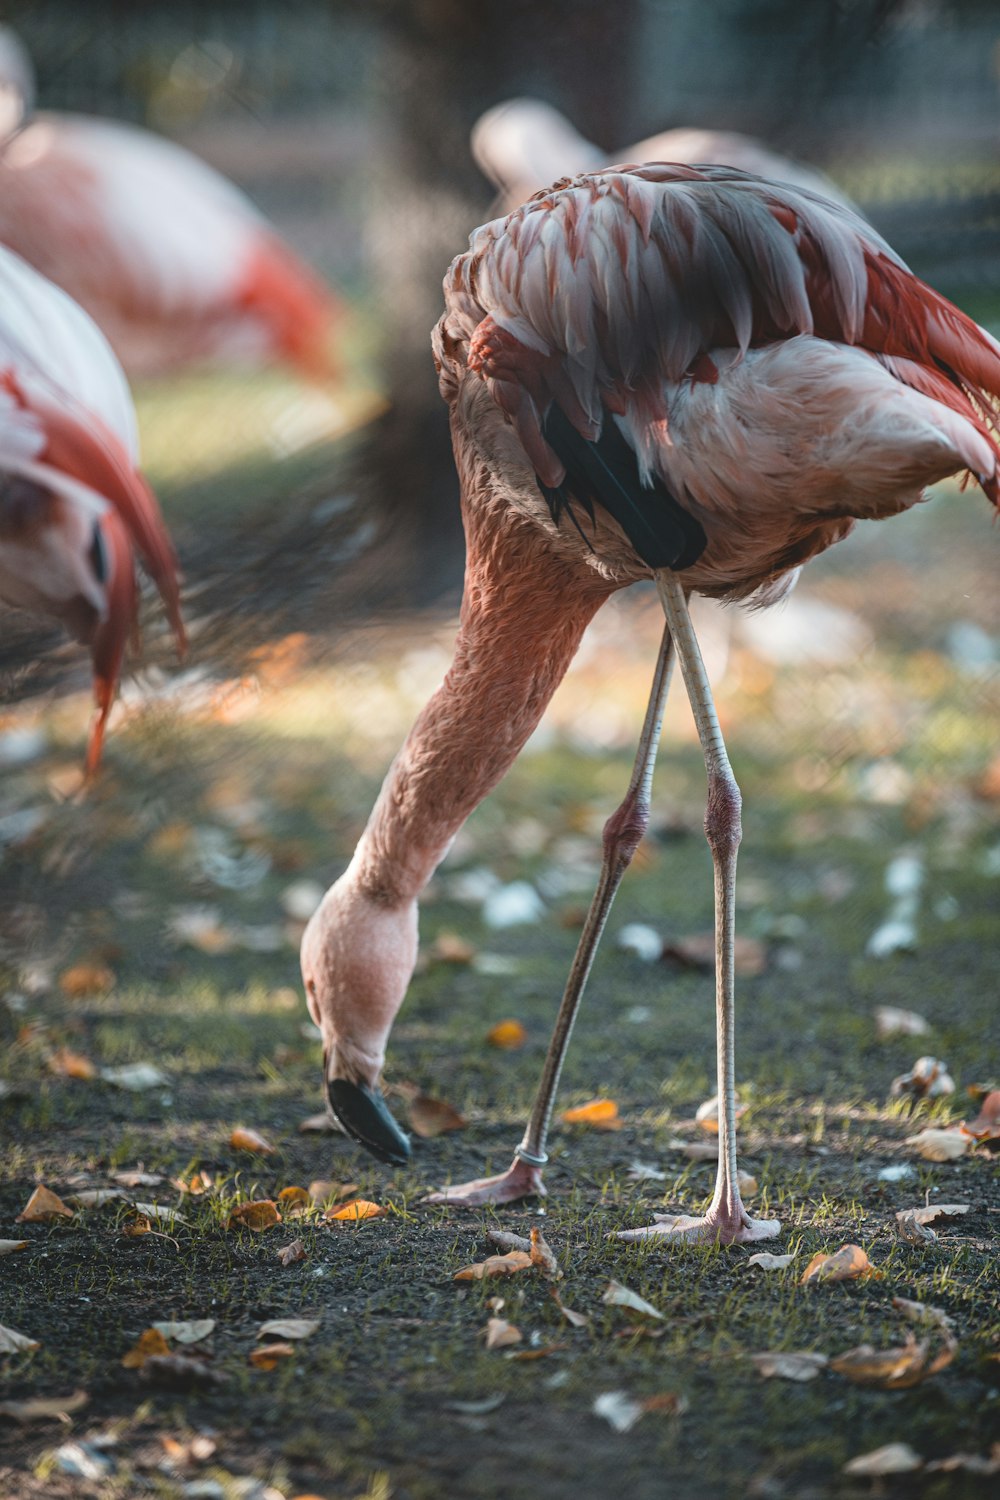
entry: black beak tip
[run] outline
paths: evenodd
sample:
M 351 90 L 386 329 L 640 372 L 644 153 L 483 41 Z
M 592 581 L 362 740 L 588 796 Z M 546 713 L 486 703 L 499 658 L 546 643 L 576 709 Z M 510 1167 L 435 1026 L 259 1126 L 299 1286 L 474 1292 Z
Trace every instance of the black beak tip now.
M 348 1135 L 377 1158 L 389 1164 L 400 1166 L 406 1165 L 411 1155 L 410 1141 L 390 1112 L 380 1091 L 343 1079 L 328 1080 L 327 1089 L 330 1108 Z

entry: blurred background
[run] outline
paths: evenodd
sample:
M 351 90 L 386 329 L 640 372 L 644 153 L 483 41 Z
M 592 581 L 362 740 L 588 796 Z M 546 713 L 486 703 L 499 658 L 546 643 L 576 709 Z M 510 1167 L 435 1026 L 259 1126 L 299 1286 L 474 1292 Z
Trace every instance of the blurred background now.
M 447 427 L 428 348 L 446 266 L 498 200 L 470 153 L 469 132 L 483 111 L 514 95 L 544 99 L 607 153 L 674 125 L 743 132 L 830 175 L 923 277 L 1000 333 L 1000 16 L 991 0 L 616 0 L 205 0 L 159 4 L 28 0 L 2 8 L 35 66 L 37 108 L 127 121 L 180 143 L 241 189 L 337 295 L 333 372 L 312 380 L 279 364 L 252 369 L 222 362 L 134 378 L 144 461 L 182 556 L 193 651 L 179 668 L 151 610 L 143 659 L 116 709 L 102 782 L 83 804 L 74 800 L 88 712 L 86 659 L 53 629 L 5 612 L 0 640 L 0 921 L 9 956 L 100 953 L 119 942 L 112 929 L 147 912 L 142 963 L 160 962 L 163 881 L 176 903 L 224 896 L 246 921 L 263 921 L 290 879 L 330 880 L 345 863 L 390 754 L 445 667 L 461 583 L 462 543 Z M 945 484 L 931 505 L 882 527 L 868 526 L 810 569 L 791 604 L 769 618 L 705 610 L 701 627 L 734 752 L 766 795 L 856 810 L 865 841 L 927 839 L 953 851 L 975 836 L 988 866 L 1000 784 L 996 747 L 998 539 L 984 500 Z M 609 811 L 640 720 L 658 632 L 654 600 L 640 588 L 604 611 L 533 749 L 566 755 L 562 781 Z M 699 772 L 669 769 L 666 801 L 700 820 Z M 693 753 L 691 725 L 678 697 L 666 732 L 683 768 Z M 507 876 L 528 871 L 544 829 L 498 855 Z M 294 979 L 294 931 L 276 939 L 281 970 Z M 621 760 L 591 777 L 595 755 Z M 503 838 L 488 810 L 478 827 Z

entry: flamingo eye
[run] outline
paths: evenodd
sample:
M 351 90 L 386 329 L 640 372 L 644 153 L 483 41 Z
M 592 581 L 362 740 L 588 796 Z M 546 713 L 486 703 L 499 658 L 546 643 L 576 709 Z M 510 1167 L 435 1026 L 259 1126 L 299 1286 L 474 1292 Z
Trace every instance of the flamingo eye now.
M 109 573 L 107 552 L 102 532 L 99 526 L 95 524 L 93 529 L 92 542 L 87 555 L 98 582 L 103 585 L 107 582 Z

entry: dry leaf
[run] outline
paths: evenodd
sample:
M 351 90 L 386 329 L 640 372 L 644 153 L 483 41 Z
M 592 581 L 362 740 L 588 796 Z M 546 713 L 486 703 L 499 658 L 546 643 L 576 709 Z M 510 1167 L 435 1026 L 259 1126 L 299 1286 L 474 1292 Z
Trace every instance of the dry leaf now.
M 794 1352 L 772 1351 L 751 1355 L 750 1358 L 760 1374 L 765 1378 L 779 1378 L 799 1382 L 813 1380 L 828 1364 L 827 1356 L 813 1351 L 800 1351 Z
M 429 956 L 434 961 L 459 965 L 469 965 L 476 956 L 476 948 L 458 935 L 449 931 L 439 933 L 431 948 Z
M 622 1127 L 623 1122 L 619 1116 L 617 1103 L 613 1100 L 601 1098 L 589 1101 L 585 1104 L 568 1109 L 562 1113 L 561 1118 L 565 1124 L 580 1124 L 603 1130 L 618 1130 Z
M 102 1207 L 109 1202 L 124 1200 L 126 1195 L 121 1188 L 99 1188 L 97 1189 L 83 1189 L 67 1196 L 69 1200 L 75 1207 L 86 1208 Z
M 304 1243 L 301 1239 L 296 1239 L 276 1252 L 277 1257 L 282 1265 L 286 1267 L 291 1264 L 306 1259 L 307 1255 Z
M 935 1205 L 919 1206 L 900 1211 L 912 1215 L 920 1225 L 931 1225 L 941 1220 L 946 1220 L 959 1217 L 971 1211 L 971 1204 L 936 1204 Z M 897 1219 L 902 1215 L 897 1212 Z
M 312 1336 L 320 1325 L 320 1319 L 288 1318 L 271 1320 L 262 1324 L 258 1330 L 257 1339 L 271 1335 L 286 1340 L 296 1340 L 305 1339 Z
M 566 1342 L 556 1342 L 547 1345 L 525 1349 L 509 1353 L 505 1357 L 510 1360 L 522 1362 L 529 1362 L 548 1357 L 555 1353 L 563 1351 L 570 1347 Z
M 843 1473 L 858 1477 L 874 1477 L 915 1471 L 921 1468 L 923 1460 L 907 1443 L 893 1443 L 853 1459 L 843 1466 Z
M 530 1254 L 523 1251 L 515 1250 L 505 1255 L 488 1257 L 482 1262 L 463 1268 L 454 1274 L 453 1279 L 457 1281 L 473 1280 L 512 1275 L 534 1267 Z
M 324 1216 L 327 1221 L 348 1221 L 355 1222 L 385 1216 L 386 1212 L 385 1208 L 371 1201 L 362 1199 L 355 1199 L 337 1208 L 329 1208 Z
M 696 1112 L 695 1119 L 697 1124 L 706 1132 L 717 1135 L 719 1131 L 719 1103 L 718 1096 L 713 1096 L 700 1105 Z M 737 1121 L 745 1114 L 747 1106 L 740 1104 L 737 1100 L 735 1113 Z
M 313 1202 L 308 1191 L 300 1186 L 290 1186 L 281 1190 L 278 1195 L 277 1201 L 284 1218 L 293 1218 L 301 1216 L 305 1211 L 313 1206 Z
M 87 1404 L 89 1397 L 86 1392 L 78 1390 L 65 1397 L 31 1397 L 24 1400 L 15 1400 L 0 1402 L 0 1416 L 23 1423 L 29 1423 L 34 1421 L 55 1420 L 67 1421 L 68 1415 Z
M 619 1435 L 628 1432 L 644 1414 L 644 1404 L 631 1398 L 623 1390 L 601 1393 L 595 1400 L 592 1407 L 593 1413 L 607 1421 Z
M 940 1329 L 948 1340 L 952 1340 L 952 1321 L 944 1311 L 932 1305 L 900 1297 L 893 1297 L 892 1302 L 893 1308 L 912 1321 L 929 1324 Z
M 750 1256 L 747 1261 L 747 1265 L 756 1265 L 765 1270 L 774 1270 L 786 1268 L 796 1257 L 797 1251 L 785 1254 L 775 1254 L 768 1252 L 759 1252 Z
M 0 1242 L 0 1257 L 14 1253 L 27 1247 L 29 1242 L 26 1240 L 14 1240 L 2 1239 Z
M 325 1134 L 330 1133 L 343 1134 L 343 1129 L 327 1110 L 305 1118 L 298 1126 L 299 1133 L 314 1133 Z
M 523 1337 L 519 1329 L 512 1324 L 498 1317 L 491 1317 L 484 1332 L 486 1348 L 493 1349 L 506 1347 L 521 1342 Z
M 563 1274 L 558 1265 L 555 1255 L 543 1237 L 540 1230 L 537 1226 L 532 1226 L 530 1232 L 530 1248 L 529 1253 L 532 1264 L 538 1267 L 549 1278 L 553 1280 L 561 1279 Z
M 962 1157 L 972 1148 L 974 1139 L 958 1126 L 946 1129 L 927 1128 L 915 1135 L 906 1139 L 906 1145 L 915 1145 L 921 1158 L 935 1162 L 944 1162 Z
M 121 1359 L 121 1364 L 127 1368 L 141 1368 L 150 1357 L 170 1354 L 170 1349 L 163 1332 L 154 1327 L 150 1327 L 141 1334 L 137 1342 Z
M 505 1252 L 511 1250 L 521 1250 L 530 1253 L 531 1245 L 531 1238 L 506 1231 L 490 1229 L 487 1233 L 487 1238 Z
M 240 1227 L 247 1228 L 255 1232 L 261 1232 L 281 1222 L 281 1214 L 272 1200 L 255 1200 L 240 1205 L 232 1211 L 227 1222 L 227 1228 Z
M 154 1064 L 141 1062 L 112 1067 L 101 1067 L 100 1072 L 101 1081 L 131 1092 L 142 1092 L 169 1084 L 169 1077 Z
M 93 995 L 101 995 L 109 993 L 114 987 L 116 981 L 114 973 L 107 966 L 93 963 L 80 963 L 64 971 L 59 978 L 59 987 L 67 997 L 75 999 Z
M 215 1184 L 212 1174 L 196 1171 L 187 1180 L 180 1178 L 172 1179 L 172 1183 L 180 1192 L 195 1196 L 200 1196 L 211 1190 Z
M 561 1299 L 557 1288 L 553 1287 L 549 1291 L 561 1314 L 572 1327 L 577 1328 L 587 1327 L 590 1322 L 589 1318 L 564 1304 Z
M 205 1359 L 193 1354 L 174 1353 L 163 1355 L 150 1355 L 139 1371 L 139 1377 L 143 1382 L 162 1386 L 179 1391 L 226 1383 L 230 1377 L 223 1371 L 216 1369 Z
M 960 1452 L 942 1459 L 928 1462 L 925 1467 L 926 1472 L 952 1472 L 959 1470 L 983 1476 L 992 1476 L 1000 1473 L 1000 1443 L 993 1443 L 990 1457 Z
M 40 1342 L 0 1324 L 0 1352 L 5 1354 L 26 1352 L 40 1347 Z
M 47 1058 L 47 1067 L 53 1074 L 83 1081 L 91 1080 L 97 1076 L 97 1068 L 89 1058 L 64 1047 L 59 1047 Z
M 659 1320 L 663 1320 L 663 1314 L 643 1298 L 615 1280 L 610 1280 L 601 1300 L 608 1304 L 627 1307 L 631 1310 Z
M 185 1345 L 199 1342 L 208 1336 L 216 1326 L 216 1319 L 209 1318 L 200 1320 L 156 1322 L 152 1325 L 153 1329 L 169 1339 Z
M 936 1242 L 937 1236 L 933 1230 L 917 1218 L 916 1211 L 911 1209 L 896 1212 L 897 1234 L 902 1241 L 912 1244 L 926 1244 Z
M 152 1232 L 151 1218 L 133 1208 L 123 1219 L 120 1226 L 120 1232 L 124 1235 L 130 1237 L 139 1237 Z
M 415 1134 L 424 1139 L 434 1138 L 446 1132 L 465 1128 L 468 1123 L 467 1119 L 456 1110 L 446 1101 L 422 1094 L 418 1094 L 410 1102 L 410 1124 Z
M 835 1253 L 817 1253 L 809 1262 L 800 1280 L 800 1285 L 809 1282 L 831 1282 L 855 1279 L 864 1279 L 878 1274 L 861 1247 L 851 1244 L 845 1244 Z
M 32 1193 L 24 1210 L 17 1217 L 15 1222 L 54 1222 L 61 1217 L 73 1217 L 73 1211 L 58 1196 L 43 1185 L 39 1185 Z
M 948 1072 L 946 1064 L 930 1055 L 918 1058 L 910 1072 L 899 1076 L 894 1079 L 890 1087 L 890 1096 L 896 1098 L 908 1093 L 917 1098 L 932 1098 L 948 1095 L 955 1091 L 954 1081 Z
M 925 1018 L 910 1010 L 888 1006 L 877 1007 L 875 1014 L 877 1035 L 881 1040 L 897 1034 L 908 1035 L 926 1035 L 931 1029 Z
M 830 1368 L 853 1383 L 887 1389 L 900 1389 L 914 1386 L 951 1363 L 958 1347 L 951 1341 L 932 1356 L 928 1344 L 909 1337 L 905 1346 L 879 1351 L 866 1344 L 829 1360 Z
M 276 1154 L 276 1149 L 265 1137 L 254 1130 L 238 1126 L 232 1133 L 229 1139 L 229 1143 L 232 1148 L 258 1154 Z
M 349 1199 L 358 1193 L 359 1185 L 355 1183 L 336 1183 L 330 1180 L 320 1179 L 311 1182 L 308 1189 L 309 1195 L 313 1203 L 319 1205 L 325 1203 Z
M 490 1045 L 503 1049 L 514 1050 L 523 1046 L 527 1038 L 527 1031 L 521 1022 L 513 1019 L 508 1019 L 497 1023 L 488 1031 L 486 1039 Z
M 280 1361 L 294 1356 L 296 1352 L 292 1344 L 279 1342 L 273 1344 L 265 1345 L 253 1350 L 248 1356 L 250 1364 L 259 1369 L 266 1371 L 272 1371 Z
M 965 1132 L 979 1140 L 993 1140 L 1000 1136 L 1000 1090 L 993 1090 L 983 1098 L 979 1114 L 975 1119 L 964 1126 Z
M 679 1137 L 672 1137 L 667 1144 L 667 1149 L 679 1152 L 690 1160 L 697 1161 L 718 1161 L 718 1140 L 688 1142 Z M 717 1120 L 714 1129 L 716 1133 L 718 1128 Z
M 672 960 L 686 967 L 714 973 L 716 958 L 716 941 L 714 932 L 705 932 L 663 943 L 661 957 L 666 960 Z M 737 935 L 734 941 L 734 959 L 735 973 L 740 976 L 757 976 L 767 969 L 767 950 L 764 944 L 752 937 Z

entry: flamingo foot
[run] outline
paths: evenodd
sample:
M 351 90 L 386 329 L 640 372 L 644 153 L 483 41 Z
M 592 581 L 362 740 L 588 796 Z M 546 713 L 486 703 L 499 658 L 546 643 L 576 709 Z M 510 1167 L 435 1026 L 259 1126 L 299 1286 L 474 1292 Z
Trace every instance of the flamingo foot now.
M 697 1217 L 681 1214 L 656 1214 L 652 1225 L 637 1229 L 618 1232 L 614 1237 L 628 1241 L 659 1239 L 692 1244 L 717 1243 L 724 1245 L 753 1243 L 778 1236 L 781 1229 L 780 1221 L 755 1219 L 749 1216 L 741 1203 L 737 1203 L 735 1209 L 729 1210 L 713 1206 L 706 1215 Z
M 546 1189 L 543 1183 L 541 1168 L 525 1162 L 516 1155 L 511 1165 L 505 1173 L 492 1177 L 449 1186 L 424 1198 L 424 1203 L 463 1206 L 497 1205 L 516 1201 L 526 1197 L 546 1197 Z

